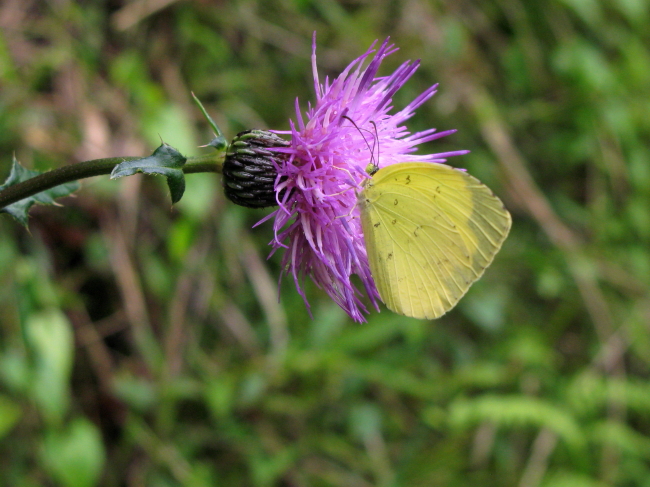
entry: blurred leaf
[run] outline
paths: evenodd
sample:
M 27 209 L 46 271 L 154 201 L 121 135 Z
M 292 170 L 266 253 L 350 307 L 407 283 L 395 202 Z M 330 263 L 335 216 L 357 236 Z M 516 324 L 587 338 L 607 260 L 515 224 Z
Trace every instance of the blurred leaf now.
M 447 418 L 447 412 L 440 406 L 433 405 L 422 410 L 421 415 L 422 419 L 427 426 L 433 429 L 442 430 L 446 424 Z
M 562 2 L 569 7 L 584 21 L 595 26 L 601 22 L 603 17 L 602 12 L 601 3 L 597 0 L 562 0 Z
M 135 160 L 126 161 L 115 166 L 111 174 L 111 179 L 115 179 L 139 173 L 165 176 L 171 193 L 172 204 L 178 202 L 183 195 L 185 188 L 185 183 L 184 174 L 182 169 L 187 159 L 179 153 L 176 149 L 163 142 L 154 152 L 151 156 Z
M 31 374 L 30 365 L 24 353 L 14 349 L 0 355 L 0 376 L 5 385 L 11 390 L 23 393 L 27 391 L 31 384 Z
M 22 415 L 21 407 L 6 396 L 0 394 L 0 441 L 6 435 L 7 435 Z
M 551 368 L 554 360 L 556 357 L 554 351 L 547 346 L 542 335 L 536 330 L 523 329 L 511 337 L 507 347 L 509 351 L 509 359 L 514 362 L 519 363 L 528 367 L 538 367 Z
M 256 373 L 251 373 L 242 378 L 238 400 L 241 405 L 245 407 L 251 406 L 263 398 L 264 394 L 267 390 L 268 386 L 268 381 L 266 376 L 262 373 L 254 372 Z
M 537 292 L 543 297 L 549 299 L 555 298 L 563 291 L 566 286 L 566 277 L 556 266 L 550 265 L 546 265 L 538 272 L 537 281 Z
M 169 291 L 174 288 L 175 280 L 175 276 L 170 273 L 170 265 L 164 258 L 164 253 L 160 253 L 147 251 L 148 249 L 142 248 L 143 278 L 151 292 L 164 299 L 169 295 Z M 185 201 L 185 197 L 181 202 Z
M 411 318 L 399 317 L 398 321 L 388 320 L 381 320 L 367 325 L 354 328 L 348 328 L 345 333 L 332 342 L 333 346 L 342 351 L 359 351 L 372 349 L 390 341 L 403 332 L 399 322 L 412 320 Z
M 557 472 L 547 475 L 541 487 L 608 487 L 610 484 L 598 481 L 598 480 L 583 474 L 574 472 L 562 471 L 564 472 Z
M 253 454 L 251 459 L 252 473 L 255 483 L 254 485 L 262 487 L 277 485 L 280 477 L 294 461 L 296 451 L 292 448 L 284 448 L 279 452 L 271 456 L 261 453 Z
M 218 477 L 214 470 L 215 470 L 213 463 L 200 463 L 198 462 L 193 465 L 193 468 L 187 481 L 186 480 L 186 485 L 193 487 L 213 487 L 219 484 L 217 480 Z
M 188 153 L 196 149 L 197 145 L 194 134 L 194 128 L 188 117 L 187 111 L 174 104 L 165 104 L 158 107 L 153 115 L 146 117 L 143 121 L 143 132 L 149 143 L 154 144 L 162 137 L 168 144 L 176 148 L 180 153 Z
M 55 201 L 55 199 L 68 196 L 79 189 L 79 183 L 75 181 L 59 185 L 31 196 L 18 201 L 10 205 L 0 209 L 0 213 L 3 212 L 7 213 L 24 226 L 28 227 L 28 211 L 34 204 L 51 205 L 59 206 Z M 42 172 L 28 169 L 22 166 L 14 156 L 12 163 L 11 171 L 4 184 L 0 188 L 2 190 L 9 187 L 28 180 L 42 173 Z
M 465 298 L 461 303 L 463 311 L 479 326 L 485 331 L 494 333 L 498 331 L 505 325 L 504 316 L 507 300 L 507 292 L 500 286 L 490 285 L 486 283 L 479 282 Z
M 190 174 L 186 175 L 191 191 L 187 191 L 182 199 L 175 208 L 189 218 L 197 221 L 201 221 L 211 218 L 211 214 L 214 210 L 212 203 L 223 190 L 220 183 L 220 175 L 200 173 L 202 174 Z
M 181 219 L 174 223 L 169 230 L 169 237 L 167 241 L 168 251 L 170 258 L 174 261 L 182 263 L 189 249 L 193 242 L 197 232 L 194 224 L 189 220 L 185 219 Z
M 573 378 L 568 387 L 566 396 L 568 405 L 580 415 L 595 415 L 603 406 L 606 395 L 606 385 L 604 380 L 592 371 L 588 371 Z
M 234 408 L 235 404 L 235 383 L 232 377 L 223 374 L 206 383 L 205 390 L 206 403 L 216 418 L 222 418 L 227 417 Z
M 643 0 L 619 0 L 611 5 L 624 15 L 628 21 L 634 24 L 639 24 L 647 22 L 650 10 L 647 1 Z
M 644 415 L 650 418 L 650 384 L 647 380 L 636 378 L 632 378 L 628 380 L 614 379 L 607 380 L 607 386 L 608 401 L 624 405 L 632 410 Z
M 143 378 L 134 377 L 126 374 L 115 376 L 113 384 L 113 390 L 115 395 L 137 411 L 144 412 L 150 410 L 156 403 L 158 399 L 158 393 L 150 381 Z
M 7 41 L 6 36 L 2 35 L 4 36 L 0 36 L 0 79 L 10 80 L 15 81 L 17 77 L 16 67 L 9 48 Z
M 42 414 L 48 422 L 57 423 L 62 419 L 67 410 L 69 399 L 69 381 L 74 352 L 74 341 L 71 327 L 66 317 L 60 311 L 52 309 L 47 311 L 31 315 L 25 324 L 26 335 L 29 347 L 34 357 L 34 366 L 32 392 L 34 399 L 37 403 Z
M 352 433 L 355 438 L 362 442 L 366 441 L 381 434 L 381 413 L 376 404 L 366 403 L 354 406 L 351 411 L 349 420 Z
M 95 425 L 83 418 L 76 418 L 64 429 L 51 431 L 46 434 L 42 447 L 42 456 L 46 467 L 56 481 L 65 487 L 91 487 L 97 485 L 105 460 L 105 453 L 101 436 Z
M 512 428 L 524 426 L 532 426 L 538 428 L 547 428 L 562 437 L 570 447 L 580 447 L 584 445 L 584 436 L 578 424 L 568 411 L 537 398 L 516 395 L 508 396 L 498 396 L 489 393 L 473 399 L 458 399 L 449 406 L 449 423 L 452 427 L 464 429 L 485 422 L 490 422 L 499 427 Z
M 650 437 L 643 435 L 629 427 L 623 424 L 613 421 L 608 421 L 594 425 L 593 436 L 598 443 L 604 444 L 613 445 L 622 451 L 630 455 L 637 456 L 646 459 L 650 459 Z
M 556 68 L 559 72 L 570 77 L 580 84 L 581 89 L 595 96 L 613 89 L 616 84 L 616 79 L 609 64 L 602 51 L 592 44 L 584 40 L 575 39 L 574 42 L 568 42 L 560 46 L 553 60 Z

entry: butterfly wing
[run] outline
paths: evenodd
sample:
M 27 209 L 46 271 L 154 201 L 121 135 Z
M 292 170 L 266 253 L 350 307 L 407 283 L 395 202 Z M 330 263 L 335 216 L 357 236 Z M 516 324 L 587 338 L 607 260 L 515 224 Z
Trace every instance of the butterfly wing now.
M 359 198 L 362 225 L 371 272 L 381 297 L 388 308 L 397 313 L 418 318 L 437 318 L 451 309 L 482 274 L 500 248 L 510 229 L 511 217 L 501 201 L 482 183 L 467 173 L 442 164 L 430 163 L 401 163 L 382 168 L 367 183 Z

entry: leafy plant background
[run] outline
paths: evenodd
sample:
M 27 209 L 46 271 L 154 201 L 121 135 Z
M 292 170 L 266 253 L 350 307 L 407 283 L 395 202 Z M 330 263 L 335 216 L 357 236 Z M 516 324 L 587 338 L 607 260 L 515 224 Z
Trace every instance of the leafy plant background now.
M 97 157 L 147 155 L 163 140 L 190 156 L 212 137 L 189 93 L 195 91 L 228 137 L 248 128 L 287 128 L 298 95 L 303 107 L 313 98 L 310 61 L 311 33 L 318 32 L 320 74 L 335 75 L 374 40 L 391 35 L 401 50 L 385 62 L 384 74 L 406 59 L 422 58 L 422 67 L 395 100 L 399 108 L 432 83 L 440 82 L 439 94 L 418 112 L 410 128 L 459 129 L 431 150 L 472 149 L 472 154 L 452 160 L 492 187 L 514 214 L 513 231 L 495 262 L 454 311 L 434 322 L 411 320 L 383 311 L 363 325 L 354 324 L 314 286 L 307 285 L 313 320 L 289 280 L 282 283 L 278 298 L 279 256 L 267 260 L 270 226 L 250 227 L 269 211 L 238 208 L 223 199 L 218 176 L 188 175 L 186 195 L 173 209 L 161 178 L 134 176 L 115 182 L 105 177 L 84 181 L 82 190 L 62 208 L 41 207 L 32 212 L 29 233 L 5 216 L 0 219 L 0 484 L 15 486 L 572 486 L 650 486 L 650 116 L 650 5 L 645 0 L 494 0 L 490 1 L 412 0 L 131 1 L 6 0 L 0 4 L 0 177 L 8 174 L 13 154 L 29 168 L 41 170 Z

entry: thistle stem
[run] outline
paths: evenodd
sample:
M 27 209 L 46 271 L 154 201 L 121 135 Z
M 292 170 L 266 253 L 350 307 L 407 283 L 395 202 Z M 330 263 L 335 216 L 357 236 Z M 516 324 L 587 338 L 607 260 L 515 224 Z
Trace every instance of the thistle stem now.
M 140 159 L 142 157 L 114 157 L 85 161 L 68 165 L 46 172 L 0 191 L 0 209 L 33 195 L 59 185 L 80 179 L 102 175 L 110 174 L 115 166 L 123 162 Z M 183 173 L 188 174 L 207 172 L 221 173 L 223 161 L 225 154 L 221 153 L 193 157 L 189 157 L 183 167 Z

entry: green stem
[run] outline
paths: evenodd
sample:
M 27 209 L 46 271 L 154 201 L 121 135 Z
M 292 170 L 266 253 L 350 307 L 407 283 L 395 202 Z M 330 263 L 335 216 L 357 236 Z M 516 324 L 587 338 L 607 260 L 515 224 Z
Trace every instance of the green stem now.
M 44 173 L 0 191 L 0 209 L 33 195 L 59 185 L 81 179 L 96 176 L 110 174 L 115 166 L 123 162 L 140 159 L 142 157 L 114 157 L 81 162 L 61 167 Z M 207 172 L 220 173 L 225 153 L 220 153 L 193 157 L 189 157 L 183 167 L 183 173 L 188 174 Z

